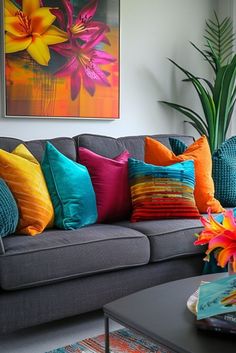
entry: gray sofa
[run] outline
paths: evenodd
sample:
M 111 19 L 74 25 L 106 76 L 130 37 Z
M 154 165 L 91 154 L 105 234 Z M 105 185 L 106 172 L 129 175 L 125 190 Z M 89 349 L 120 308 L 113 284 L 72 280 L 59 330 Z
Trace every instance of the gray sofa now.
M 182 219 L 167 220 L 151 221 L 134 223 L 124 220 L 111 224 L 98 224 L 72 231 L 67 231 L 55 229 L 46 231 L 35 237 L 13 234 L 2 239 L 0 250 L 0 333 L 3 333 L 35 325 L 76 315 L 101 308 L 105 303 L 138 290 L 176 279 L 191 276 L 198 275 L 202 272 L 204 248 L 193 246 L 194 234 L 202 229 L 200 220 Z M 144 136 L 123 137 L 118 139 L 103 136 L 84 134 L 70 138 L 60 138 L 50 139 L 51 143 L 69 158 L 76 160 L 78 146 L 83 146 L 99 154 L 109 157 L 115 157 L 125 149 L 129 151 L 132 157 L 144 160 Z M 24 142 L 27 147 L 40 162 L 42 157 L 46 139 Z M 1 137 L 0 142 L 0 147 L 10 152 L 23 141 L 17 139 Z M 152 137 L 169 146 L 168 135 L 156 135 Z M 189 145 L 194 139 L 189 136 L 170 135 L 179 138 Z

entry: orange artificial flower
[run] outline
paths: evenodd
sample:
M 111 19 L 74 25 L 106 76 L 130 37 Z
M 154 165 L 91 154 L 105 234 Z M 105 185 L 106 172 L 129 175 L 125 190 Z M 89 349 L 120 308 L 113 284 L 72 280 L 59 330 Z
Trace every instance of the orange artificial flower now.
M 206 252 L 207 257 L 206 260 L 209 259 L 209 256 L 212 251 L 217 251 L 217 264 L 223 268 L 230 261 L 232 261 L 233 269 L 236 273 L 236 223 L 234 218 L 234 214 L 233 210 L 228 210 L 223 212 L 223 216 L 224 215 L 222 224 L 218 222 L 214 219 L 209 210 L 208 213 L 209 218 L 207 219 L 203 217 L 201 220 L 205 228 L 198 236 L 198 239 L 193 243 L 196 245 L 201 245 L 208 244 L 208 248 Z

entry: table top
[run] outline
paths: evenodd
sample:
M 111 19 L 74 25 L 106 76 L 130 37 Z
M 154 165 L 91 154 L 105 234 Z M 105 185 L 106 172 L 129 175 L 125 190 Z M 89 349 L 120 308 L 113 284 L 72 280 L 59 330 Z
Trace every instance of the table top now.
M 191 294 L 196 291 L 202 280 L 207 281 L 211 281 L 225 275 L 225 274 L 198 276 L 171 282 L 140 291 L 109 303 L 104 306 L 104 313 L 109 317 L 132 329 L 136 330 L 141 333 L 175 352 L 182 353 L 236 353 L 236 336 L 223 335 L 215 332 L 197 330 L 195 324 L 195 316 L 187 309 L 186 305 L 187 301 Z

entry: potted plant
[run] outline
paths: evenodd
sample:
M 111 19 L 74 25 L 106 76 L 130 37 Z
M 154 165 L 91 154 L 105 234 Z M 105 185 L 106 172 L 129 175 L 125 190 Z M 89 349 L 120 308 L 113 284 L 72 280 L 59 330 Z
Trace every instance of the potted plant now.
M 232 18 L 226 17 L 221 23 L 216 14 L 214 20 L 210 19 L 206 21 L 206 28 L 204 37 L 206 41 L 204 50 L 199 49 L 194 43 L 190 42 L 192 46 L 196 49 L 207 62 L 213 70 L 213 82 L 204 78 L 198 77 L 188 71 L 179 65 L 174 61 L 169 59 L 175 66 L 185 74 L 187 78 L 182 81 L 192 83 L 198 95 L 204 115 L 202 116 L 186 106 L 165 101 L 160 101 L 180 112 L 190 119 L 188 121 L 201 135 L 205 135 L 208 139 L 211 152 L 215 151 L 226 139 L 226 136 L 232 116 L 234 108 L 236 96 L 236 88 L 235 84 L 236 72 L 236 54 L 233 53 L 233 48 L 235 36 L 233 29 Z

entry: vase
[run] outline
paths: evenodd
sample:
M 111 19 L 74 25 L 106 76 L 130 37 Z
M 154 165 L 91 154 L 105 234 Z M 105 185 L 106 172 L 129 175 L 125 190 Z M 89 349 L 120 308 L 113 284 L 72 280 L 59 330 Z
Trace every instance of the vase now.
M 230 261 L 228 263 L 228 275 L 236 275 L 236 273 L 233 268 L 233 263 L 234 262 Z

